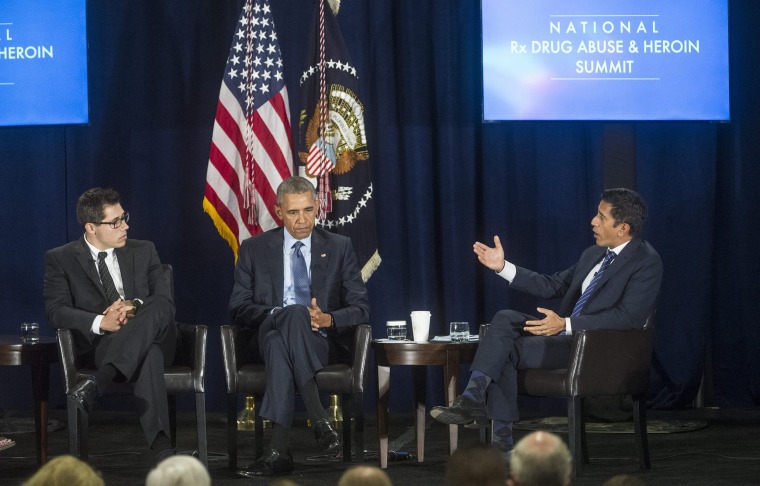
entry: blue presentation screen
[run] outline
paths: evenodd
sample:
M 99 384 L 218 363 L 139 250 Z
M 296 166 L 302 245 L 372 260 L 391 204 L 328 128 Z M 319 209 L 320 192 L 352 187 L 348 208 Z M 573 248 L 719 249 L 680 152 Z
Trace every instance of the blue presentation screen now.
M 86 33 L 86 0 L 0 0 L 0 126 L 63 124 L 82 124 L 88 122 L 87 44 Z
M 482 11 L 484 120 L 726 120 L 730 118 L 729 93 L 728 0 L 519 0 L 481 0 Z

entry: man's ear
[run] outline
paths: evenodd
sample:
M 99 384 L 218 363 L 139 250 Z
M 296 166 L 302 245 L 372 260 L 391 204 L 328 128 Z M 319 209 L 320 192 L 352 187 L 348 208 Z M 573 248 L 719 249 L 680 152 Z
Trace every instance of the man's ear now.
M 95 232 L 95 225 L 91 223 L 86 223 L 84 226 L 85 233 L 90 234 L 94 234 Z
M 280 206 L 276 205 L 274 207 L 276 214 L 280 220 L 283 220 L 282 213 Z

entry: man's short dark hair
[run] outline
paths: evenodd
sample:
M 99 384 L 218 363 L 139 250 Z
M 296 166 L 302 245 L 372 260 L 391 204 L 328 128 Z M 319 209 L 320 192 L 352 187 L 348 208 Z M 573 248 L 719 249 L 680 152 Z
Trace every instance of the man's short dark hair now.
M 500 454 L 495 448 L 481 445 L 468 448 L 458 448 L 449 458 L 445 470 L 446 486 L 503 486 L 506 481 L 506 474 L 503 461 Z
M 79 197 L 77 204 L 77 219 L 80 225 L 84 227 L 88 223 L 96 223 L 101 222 L 105 216 L 105 207 L 115 205 L 120 203 L 120 196 L 116 191 L 110 188 L 101 188 L 97 187 L 88 190 Z
M 629 233 L 632 238 L 636 238 L 640 236 L 645 221 L 647 217 L 647 210 L 646 205 L 640 195 L 634 191 L 626 188 L 614 188 L 605 190 L 602 194 L 601 199 L 612 206 L 611 214 L 615 220 L 615 226 L 625 223 L 629 225 L 630 229 Z
M 278 186 L 276 197 L 278 206 L 282 206 L 285 194 L 301 194 L 309 191 L 316 200 L 316 191 L 314 185 L 306 178 L 298 176 L 294 176 L 286 179 Z

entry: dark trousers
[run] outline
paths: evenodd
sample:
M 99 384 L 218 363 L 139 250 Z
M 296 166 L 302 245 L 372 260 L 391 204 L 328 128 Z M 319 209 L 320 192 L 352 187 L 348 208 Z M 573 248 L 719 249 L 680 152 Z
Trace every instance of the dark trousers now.
M 103 335 L 97 344 L 95 351 L 95 362 L 97 369 L 111 363 L 133 386 L 134 395 L 138 399 L 141 424 L 148 444 L 152 443 L 161 430 L 170 438 L 168 403 L 164 375 L 165 367 L 173 363 L 177 342 L 177 330 L 171 305 L 159 302 L 146 302 L 139 310 L 118 332 Z
M 507 422 L 513 422 L 519 419 L 517 403 L 517 369 L 539 368 L 550 369 L 565 368 L 569 360 L 573 336 L 535 336 L 524 332 L 523 328 L 526 320 L 536 320 L 533 316 L 510 310 L 502 310 L 495 315 L 484 338 L 481 340 L 470 370 L 483 372 L 493 380 L 486 390 L 486 401 L 488 417 L 492 419 Z
M 329 351 L 328 339 L 311 330 L 308 308 L 302 305 L 291 305 L 275 312 L 264 321 L 258 331 L 258 340 L 259 350 L 266 369 L 267 384 L 260 413 L 261 416 L 285 427 L 291 427 L 294 412 L 295 386 L 300 390 L 303 384 L 314 378 L 317 372 L 328 363 Z

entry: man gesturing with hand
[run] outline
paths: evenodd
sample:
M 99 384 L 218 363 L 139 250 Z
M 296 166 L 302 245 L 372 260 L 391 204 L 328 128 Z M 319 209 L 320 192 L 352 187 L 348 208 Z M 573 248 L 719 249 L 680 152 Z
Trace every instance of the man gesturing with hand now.
M 505 454 L 512 448 L 512 423 L 520 418 L 517 407 L 517 370 L 532 368 L 558 369 L 565 368 L 570 357 L 573 330 L 600 329 L 631 329 L 642 328 L 655 305 L 662 276 L 662 263 L 658 253 L 639 237 L 647 214 L 646 205 L 636 192 L 626 189 L 608 189 L 602 195 L 597 214 L 591 219 L 591 228 L 597 245 L 585 249 L 576 265 L 552 275 L 540 274 L 517 266 L 506 260 L 499 236 L 494 237 L 494 247 L 479 242 L 474 244 L 474 252 L 481 263 L 509 282 L 509 287 L 543 299 L 562 298 L 557 312 L 539 306 L 536 310 L 543 318 L 510 310 L 499 311 L 493 318 L 486 336 L 480 343 L 471 368 L 471 377 L 463 394 L 457 397 L 451 407 L 435 407 L 430 413 L 436 420 L 448 424 L 486 423 L 486 418 L 494 421 L 493 444 Z

